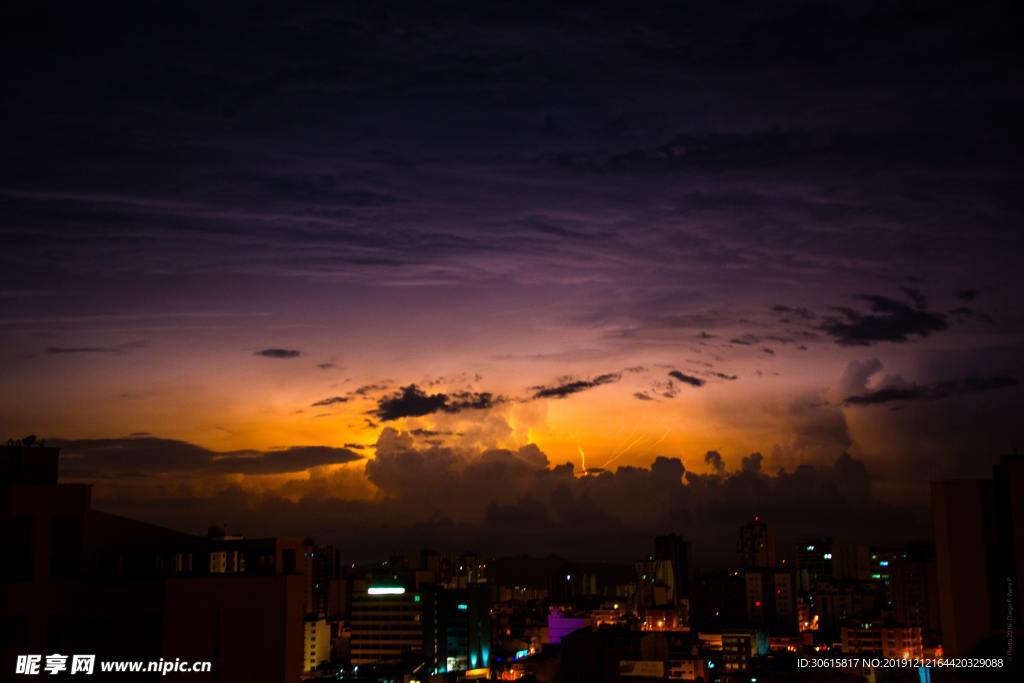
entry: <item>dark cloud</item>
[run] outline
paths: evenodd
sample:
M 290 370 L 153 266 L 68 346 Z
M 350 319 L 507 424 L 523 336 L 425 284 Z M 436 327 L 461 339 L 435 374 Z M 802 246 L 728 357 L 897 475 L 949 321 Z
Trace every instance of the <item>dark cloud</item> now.
M 296 358 L 302 355 L 301 350 L 278 348 L 268 348 L 260 350 L 254 352 L 253 355 L 274 359 L 289 359 Z
M 402 388 L 396 393 L 380 399 L 374 414 L 382 420 L 387 421 L 408 417 L 414 417 L 427 415 L 440 411 L 446 404 L 449 398 L 444 394 L 427 394 L 414 384 Z
M 788 317 L 797 318 L 803 320 L 810 320 L 817 317 L 815 313 L 805 307 L 793 307 L 785 305 L 773 305 L 772 310 L 777 313 L 783 314 Z
M 760 472 L 762 464 L 764 458 L 760 452 L 756 452 L 741 458 L 741 472 L 749 474 L 756 474 Z
M 974 301 L 981 294 L 981 290 L 975 289 L 961 289 L 956 292 L 957 297 L 965 301 L 970 302 Z
M 349 401 L 349 397 L 339 396 L 333 396 L 316 401 L 310 405 L 311 407 L 326 406 L 341 404 Z
M 557 384 L 531 387 L 534 399 L 549 398 L 554 398 L 558 399 L 596 387 L 616 382 L 621 379 L 621 373 L 606 373 L 587 379 L 567 379 Z
M 927 299 L 925 295 L 921 290 L 914 288 L 903 288 L 903 292 L 908 296 L 916 308 L 921 309 L 925 309 L 927 306 Z
M 650 395 L 645 392 L 634 392 L 633 396 L 635 399 L 643 401 L 652 401 L 654 400 Z
M 388 389 L 387 385 L 377 384 L 366 384 L 368 385 L 363 385 L 353 390 L 353 394 L 361 396 L 366 396 L 371 393 Z
M 716 371 L 709 371 L 709 375 L 728 381 L 734 381 L 738 379 L 738 375 L 732 375 Z
M 109 347 L 48 347 L 44 350 L 49 354 L 63 354 L 86 353 L 122 353 L 117 349 Z
M 466 410 L 477 410 L 490 408 L 504 401 L 502 397 L 495 397 L 491 392 L 455 392 L 450 394 L 442 393 L 429 394 L 414 384 L 400 388 L 396 393 L 381 398 L 373 413 L 382 420 L 387 421 L 408 417 L 417 417 L 439 412 L 456 413 Z
M 760 342 L 761 338 L 756 335 L 748 334 L 741 337 L 735 337 L 730 339 L 730 343 L 735 345 L 748 346 L 753 345 Z
M 926 311 L 886 297 L 874 295 L 859 295 L 857 299 L 870 304 L 871 314 L 844 307 L 836 307 L 832 309 L 841 313 L 841 317 L 826 317 L 820 327 L 840 346 L 866 346 L 881 342 L 907 342 L 911 336 L 926 337 L 949 327 L 944 316 L 935 312 Z
M 1007 375 L 987 377 L 968 377 L 960 379 L 942 381 L 929 385 L 912 385 L 887 387 L 859 395 L 848 396 L 844 401 L 845 405 L 870 405 L 895 402 L 929 401 L 1014 387 L 1018 385 L 1017 379 Z
M 671 377 L 679 381 L 695 387 L 702 387 L 706 383 L 705 380 L 684 373 L 678 370 L 672 370 L 667 374 Z
M 442 445 L 417 443 L 412 435 L 385 428 L 377 441 L 375 458 L 365 461 L 365 476 L 378 492 L 372 500 L 347 499 L 331 486 L 319 493 L 284 498 L 272 493 L 260 496 L 227 486 L 213 495 L 185 494 L 180 488 L 161 495 L 112 494 L 119 481 L 97 481 L 97 504 L 110 511 L 187 530 L 205 529 L 211 518 L 264 535 L 311 536 L 324 543 L 335 543 L 352 560 L 375 559 L 393 552 L 431 546 L 440 550 L 473 548 L 484 553 L 558 553 L 581 559 L 631 560 L 649 547 L 651 536 L 671 528 L 694 542 L 705 568 L 734 562 L 736 527 L 756 511 L 771 524 L 782 549 L 799 535 L 818 533 L 870 535 L 875 544 L 928 529 L 926 511 L 888 506 L 873 497 L 865 463 L 844 454 L 828 458 L 819 466 L 803 465 L 766 475 L 764 458 L 756 452 L 742 458 L 739 470 L 727 473 L 721 453 L 711 451 L 704 459 L 713 469 L 712 476 L 689 471 L 679 457 L 652 456 L 650 466 L 622 466 L 614 471 L 595 470 L 578 477 L 572 464 L 552 466 L 546 454 L 532 444 L 514 449 L 461 450 Z M 297 457 L 293 450 L 272 455 L 270 469 L 280 469 L 276 460 Z M 201 453 L 192 457 L 205 468 L 210 456 Z M 524 519 L 545 520 L 543 525 L 522 526 Z M 125 462 L 145 460 L 141 452 Z M 304 457 L 319 462 L 313 453 Z
M 45 348 L 45 352 L 52 355 L 69 354 L 108 354 L 123 355 L 135 349 L 147 347 L 149 342 L 143 341 L 135 341 L 113 346 L 50 346 Z
M 719 452 L 714 450 L 708 450 L 704 457 L 704 462 L 712 466 L 717 473 L 721 473 L 724 472 L 725 466 L 724 460 Z
M 317 367 L 323 370 L 336 369 L 340 369 L 338 365 L 332 362 L 324 362 L 317 364 Z
M 147 436 L 139 438 L 115 439 L 49 439 L 48 443 L 61 448 L 61 470 L 64 475 L 79 478 L 148 477 L 164 474 L 178 474 L 186 476 L 197 476 L 219 474 L 277 474 L 302 471 L 312 467 L 357 461 L 363 457 L 348 449 L 323 446 L 295 446 L 283 449 L 261 451 L 257 450 L 215 451 L 188 442 Z
M 950 315 L 956 316 L 962 319 L 972 319 L 981 321 L 993 325 L 997 324 L 994 318 L 988 314 L 966 306 L 960 306 L 950 311 Z

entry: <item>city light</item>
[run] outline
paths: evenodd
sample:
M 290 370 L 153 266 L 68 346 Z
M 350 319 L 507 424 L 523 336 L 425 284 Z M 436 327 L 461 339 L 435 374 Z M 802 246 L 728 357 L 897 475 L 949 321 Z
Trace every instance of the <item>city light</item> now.
M 400 595 L 406 593 L 406 588 L 399 586 L 372 586 L 367 589 L 367 595 Z

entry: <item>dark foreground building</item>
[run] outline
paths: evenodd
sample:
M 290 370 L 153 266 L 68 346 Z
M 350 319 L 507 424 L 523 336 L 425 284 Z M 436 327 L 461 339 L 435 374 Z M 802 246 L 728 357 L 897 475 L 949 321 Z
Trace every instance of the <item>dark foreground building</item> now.
M 932 482 L 932 508 L 936 550 L 942 638 L 946 656 L 1007 656 L 1007 635 L 1020 642 L 1020 590 L 1024 560 L 1024 456 L 1007 456 L 993 468 L 993 480 L 959 480 Z
M 50 655 L 96 654 L 95 673 L 102 681 L 102 661 L 185 662 L 210 661 L 209 673 L 130 674 L 131 680 L 258 681 L 294 683 L 302 671 L 303 576 L 299 572 L 303 542 L 274 539 L 246 539 L 221 535 L 195 536 L 92 510 L 88 485 L 58 484 L 58 450 L 31 443 L 0 447 L 0 534 L 7 549 L 0 573 L 0 680 L 13 679 L 18 655 Z

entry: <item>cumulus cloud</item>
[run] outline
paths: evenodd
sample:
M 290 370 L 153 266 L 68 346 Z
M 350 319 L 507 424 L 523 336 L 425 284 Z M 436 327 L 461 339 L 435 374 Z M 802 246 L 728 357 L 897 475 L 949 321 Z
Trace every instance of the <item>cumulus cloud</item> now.
M 943 315 L 914 307 L 899 301 L 878 295 L 860 295 L 855 299 L 868 303 L 871 312 L 867 313 L 846 307 L 833 307 L 841 316 L 826 316 L 821 325 L 821 330 L 828 334 L 839 346 L 867 346 L 881 342 L 907 342 L 912 336 L 925 337 L 945 329 L 949 326 Z
M 253 355 L 273 359 L 291 359 L 296 358 L 302 355 L 301 350 L 281 348 L 268 348 L 260 350 L 254 352 Z
M 863 360 L 853 360 L 848 363 L 841 376 L 838 385 L 838 390 L 841 396 L 845 398 L 852 395 L 865 392 L 872 377 L 883 369 L 883 364 L 877 357 Z
M 720 452 L 713 450 L 706 451 L 704 458 L 704 462 L 712 466 L 717 473 L 722 473 L 725 469 L 725 464 Z
M 573 557 L 630 560 L 646 549 L 652 536 L 672 529 L 694 541 L 705 566 L 732 561 L 736 527 L 756 511 L 772 524 L 781 543 L 805 533 L 863 533 L 875 523 L 896 539 L 926 527 L 927 516 L 914 509 L 894 509 L 873 499 L 867 467 L 847 454 L 830 457 L 820 466 L 802 465 L 768 475 L 760 452 L 741 457 L 739 470 L 727 472 L 722 454 L 712 450 L 703 459 L 715 468 L 714 476 L 688 471 L 681 457 L 653 456 L 649 466 L 622 466 L 613 471 L 577 472 L 571 463 L 552 466 L 547 455 L 533 443 L 510 449 L 471 450 L 416 442 L 411 434 L 385 427 L 376 443 L 376 457 L 365 462 L 365 475 L 376 491 L 376 497 L 356 500 L 332 495 L 324 478 L 289 491 L 299 497 L 271 493 L 261 497 L 226 489 L 217 494 L 215 506 L 205 497 L 149 497 L 143 510 L 141 499 L 106 499 L 105 508 L 186 529 L 205 528 L 211 519 L 269 534 L 309 535 L 340 546 L 352 559 L 368 559 L 428 545 L 443 549 L 473 548 L 485 553 L 561 553 Z

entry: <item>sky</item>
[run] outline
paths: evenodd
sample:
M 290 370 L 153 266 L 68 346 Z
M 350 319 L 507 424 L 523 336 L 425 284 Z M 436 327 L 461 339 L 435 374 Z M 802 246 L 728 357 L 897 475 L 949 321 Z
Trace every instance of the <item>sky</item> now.
M 1021 446 L 1022 313 L 1020 12 L 1005 2 L 457 2 L 301 3 L 103 2 L 59 8 L 5 7 L 0 190 L 0 435 L 36 434 L 62 447 L 64 480 L 92 482 L 97 507 L 190 531 L 218 521 L 251 535 L 315 535 L 359 555 L 417 543 L 596 556 L 630 553 L 669 529 L 707 542 L 709 563 L 726 556 L 738 525 L 752 513 L 777 521 L 782 538 L 831 530 L 852 536 L 926 535 L 929 480 L 984 475 L 998 457 Z

